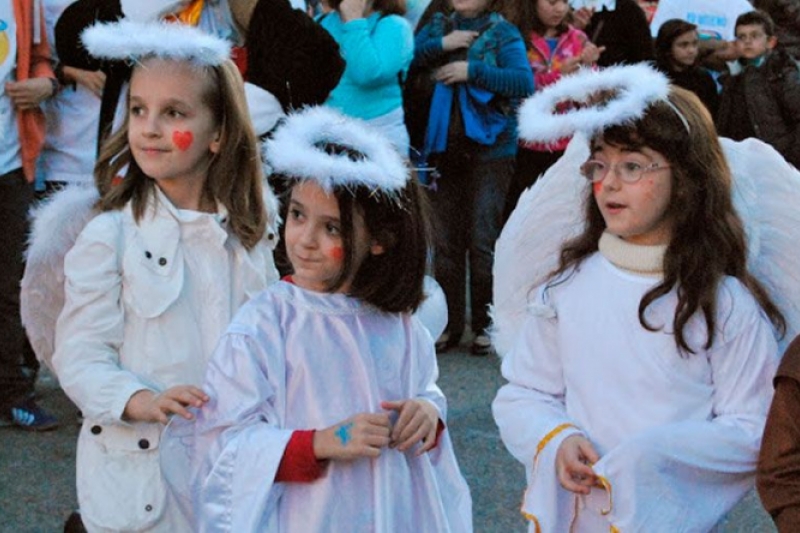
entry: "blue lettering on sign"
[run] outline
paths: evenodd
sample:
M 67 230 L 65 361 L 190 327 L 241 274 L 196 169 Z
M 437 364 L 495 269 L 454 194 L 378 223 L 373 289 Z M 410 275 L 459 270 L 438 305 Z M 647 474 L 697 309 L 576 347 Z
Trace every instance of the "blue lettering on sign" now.
M 686 20 L 691 23 L 699 26 L 710 27 L 725 27 L 727 24 L 727 17 L 718 15 L 693 12 L 688 12 L 686 15 Z

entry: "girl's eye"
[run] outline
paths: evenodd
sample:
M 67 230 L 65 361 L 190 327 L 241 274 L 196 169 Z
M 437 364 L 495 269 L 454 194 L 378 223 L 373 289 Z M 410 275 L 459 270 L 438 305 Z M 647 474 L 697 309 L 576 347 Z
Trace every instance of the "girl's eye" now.
M 326 230 L 329 235 L 334 236 L 339 236 L 340 234 L 340 228 L 334 224 L 330 223 L 326 224 Z
M 644 166 L 637 162 L 631 161 L 624 161 L 622 164 L 624 171 L 628 173 L 633 174 L 640 172 Z
M 141 116 L 143 113 L 143 108 L 140 106 L 131 106 L 129 112 L 132 116 Z
M 168 109 L 166 113 L 169 117 L 174 118 L 180 118 L 185 117 L 185 113 L 173 108 L 169 109 Z
M 289 210 L 289 215 L 291 219 L 297 220 L 301 218 L 302 218 L 302 213 L 297 209 L 294 208 Z

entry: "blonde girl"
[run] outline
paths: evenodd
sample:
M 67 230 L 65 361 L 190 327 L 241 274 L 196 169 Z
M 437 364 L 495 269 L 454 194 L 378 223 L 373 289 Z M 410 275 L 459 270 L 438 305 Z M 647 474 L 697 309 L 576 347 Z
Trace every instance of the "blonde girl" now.
M 157 455 L 162 431 L 170 416 L 192 417 L 186 407 L 203 405 L 209 397 L 199 388 L 211 349 L 239 306 L 278 277 L 273 266 L 259 152 L 247 112 L 241 78 L 228 56 L 228 44 L 185 26 L 122 22 L 88 29 L 83 39 L 93 55 L 135 61 L 124 124 L 103 148 L 95 170 L 99 214 L 86 225 L 64 263 L 66 301 L 57 325 L 53 365 L 63 388 L 85 416 L 78 439 L 77 486 L 82 519 L 89 531 L 191 531 L 163 483 Z

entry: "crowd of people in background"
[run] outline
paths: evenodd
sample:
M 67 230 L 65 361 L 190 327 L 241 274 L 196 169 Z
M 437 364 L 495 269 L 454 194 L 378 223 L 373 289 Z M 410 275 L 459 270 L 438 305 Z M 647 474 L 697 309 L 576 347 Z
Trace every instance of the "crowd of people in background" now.
M 495 244 L 524 191 L 561 159 L 571 140 L 569 136 L 545 142 L 518 141 L 518 114 L 521 101 L 575 74 L 616 65 L 652 64 L 675 85 L 697 95 L 720 135 L 737 141 L 755 137 L 772 146 L 790 164 L 800 169 L 800 0 L 758 0 L 732 14 L 731 35 L 710 35 L 702 20 L 688 18 L 657 19 L 659 5 L 679 0 L 644 1 L 628 0 L 329 0 L 309 2 L 283 0 L 136 2 L 132 0 L 0 0 L 0 233 L 0 424 L 35 431 L 53 430 L 60 422 L 36 403 L 34 389 L 40 366 L 20 318 L 20 291 L 31 208 L 66 186 L 103 183 L 107 190 L 130 165 L 143 184 L 160 170 L 148 167 L 146 150 L 132 140 L 139 117 L 131 101 L 152 110 L 163 104 L 137 92 L 147 80 L 150 88 L 173 77 L 164 93 L 180 93 L 208 112 L 207 137 L 191 139 L 206 148 L 186 165 L 204 167 L 203 180 L 220 180 L 213 198 L 185 190 L 164 191 L 183 227 L 218 229 L 215 214 L 193 219 L 183 209 L 212 212 L 221 204 L 235 229 L 237 253 L 248 260 L 224 267 L 228 281 L 215 299 L 231 303 L 224 313 L 190 315 L 199 330 L 186 333 L 206 361 L 245 296 L 297 268 L 296 234 L 287 236 L 272 258 L 278 214 L 267 197 L 251 205 L 244 199 L 265 176 L 244 162 L 251 152 L 221 158 L 233 131 L 265 140 L 291 110 L 319 104 L 366 123 L 383 133 L 422 186 L 420 203 L 431 202 L 433 235 L 425 265 L 446 296 L 448 323 L 434 343 L 439 354 L 467 344 L 475 357 L 493 353 L 491 311 Z M 127 248 L 108 227 L 135 227 L 144 215 L 165 216 L 147 201 L 146 187 L 127 176 L 118 196 L 98 203 L 100 211 L 67 259 L 65 273 L 82 298 L 107 301 L 90 315 L 70 314 L 81 302 L 69 301 L 59 327 L 75 344 L 61 346 L 53 363 L 60 381 L 91 423 L 82 433 L 84 462 L 102 463 L 101 451 L 90 449 L 91 434 L 108 416 L 128 420 L 105 430 L 123 432 L 130 421 L 147 429 L 185 410 L 163 404 L 171 400 L 185 407 L 206 404 L 205 392 L 186 386 L 167 388 L 167 396 L 141 393 L 140 384 L 102 373 L 111 360 L 140 372 L 136 358 L 124 360 L 137 343 L 129 340 L 116 351 L 107 349 L 136 327 L 147 329 L 149 318 L 137 326 L 132 314 L 108 326 L 117 295 L 107 291 L 110 249 L 123 261 Z M 233 61 L 212 65 L 223 94 L 200 90 L 208 80 L 192 70 L 153 62 L 147 70 L 122 61 L 106 62 L 92 58 L 78 40 L 84 27 L 136 13 L 137 17 L 199 27 L 234 46 Z M 184 249 L 185 263 L 196 269 L 185 305 L 204 308 L 213 279 L 202 258 L 215 252 L 205 245 Z M 392 437 L 392 442 L 420 442 L 451 454 L 450 443 L 437 441 L 438 414 L 422 410 L 419 439 Z M 125 281 L 132 309 L 160 306 L 143 279 Z M 285 200 L 296 202 L 320 192 L 296 181 L 274 184 Z M 510 361 L 503 370 L 512 384 L 498 406 L 510 427 L 517 405 L 507 405 L 517 376 Z M 104 528 L 104 499 L 83 499 L 90 526 Z M 290 57 L 273 57 L 277 50 L 252 26 L 285 40 L 283 52 L 297 44 Z M 228 190 L 220 170 L 247 176 L 248 189 Z M 156 270 L 173 260 L 148 248 L 140 251 Z M 119 329 L 111 342 L 101 333 L 80 345 L 97 324 Z M 423 370 L 427 394 L 439 402 L 432 369 Z M 271 265 L 268 274 L 248 279 L 249 262 Z M 174 354 L 172 341 L 149 332 L 147 339 Z M 160 527 L 184 529 L 183 517 L 169 514 Z M 576 463 L 596 462 L 596 450 L 582 447 Z M 84 365 L 88 345 L 97 351 L 94 370 Z M 281 213 L 294 229 L 302 209 Z M 230 101 L 225 111 L 206 105 L 208 99 Z M 311 60 L 318 42 L 333 52 Z M 239 71 L 245 82 L 243 95 L 232 89 Z M 419 304 L 419 295 L 408 305 L 392 312 L 413 311 Z M 388 408 L 401 414 L 417 407 L 398 404 Z M 369 252 L 357 262 L 383 254 L 365 244 Z M 356 424 L 387 427 L 388 419 Z M 294 73 L 295 65 L 306 61 L 312 68 Z M 291 22 L 278 29 L 276 12 Z M 163 306 L 170 306 L 177 295 L 164 294 Z M 520 446 L 522 458 L 530 456 L 529 443 Z M 614 150 L 597 140 L 594 151 Z M 771 302 L 766 298 L 757 304 L 771 312 Z M 342 459 L 342 451 L 335 448 L 329 457 Z M 93 484 L 79 476 L 84 492 Z M 205 420 L 213 428 L 226 421 L 222 420 Z M 139 240 L 134 229 L 125 239 Z M 249 106 L 251 125 L 242 113 Z M 107 378 L 118 385 L 109 392 Z M 332 428 L 328 440 L 337 443 Z

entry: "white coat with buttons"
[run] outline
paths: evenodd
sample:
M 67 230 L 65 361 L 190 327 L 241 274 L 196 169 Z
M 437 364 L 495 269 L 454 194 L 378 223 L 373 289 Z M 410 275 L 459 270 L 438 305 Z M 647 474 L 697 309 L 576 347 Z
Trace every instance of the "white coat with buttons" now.
M 225 228 L 224 213 L 208 214 L 179 210 L 157 189 L 139 223 L 134 220 L 130 204 L 121 210 L 98 214 L 85 228 L 64 261 L 66 303 L 57 323 L 53 364 L 62 387 L 81 410 L 85 419 L 78 441 L 77 474 L 78 499 L 84 523 L 89 531 L 191 531 L 165 488 L 157 458 L 162 424 L 123 422 L 124 407 L 134 393 L 145 388 L 158 392 L 179 384 L 202 385 L 206 365 L 218 339 L 240 305 L 278 278 L 272 256 L 274 232 L 249 251 Z

